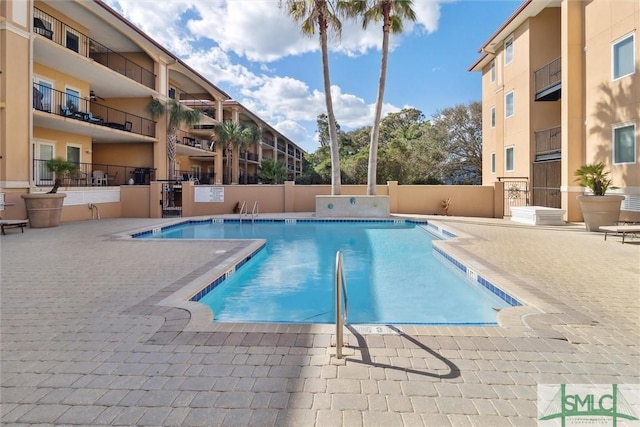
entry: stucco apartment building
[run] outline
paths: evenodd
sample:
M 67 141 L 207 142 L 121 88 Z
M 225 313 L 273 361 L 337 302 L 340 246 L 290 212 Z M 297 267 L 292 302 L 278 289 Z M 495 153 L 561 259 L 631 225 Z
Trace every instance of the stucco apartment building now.
M 80 171 L 67 179 L 62 185 L 77 187 L 115 186 L 148 184 L 152 180 L 170 180 L 186 178 L 201 184 L 225 184 L 226 150 L 218 143 L 212 143 L 212 129 L 218 122 L 230 120 L 262 128 L 262 141 L 232 154 L 231 183 L 247 184 L 256 183 L 258 167 L 263 158 L 278 160 L 284 164 L 291 179 L 302 173 L 303 150 L 160 45 L 100 0 L 1 0 L 0 6 L 0 191 L 8 194 L 45 191 L 52 185 L 52 175 L 46 168 L 47 159 L 61 157 L 80 164 Z M 167 134 L 167 113 L 154 119 L 148 112 L 147 106 L 154 98 L 166 104 L 169 99 L 177 100 L 186 109 L 198 109 L 202 113 L 200 122 L 192 127 L 177 130 L 178 141 L 175 160 L 176 176 L 168 177 Z M 115 191 L 102 193 L 106 197 L 118 197 Z M 105 174 L 97 177 L 96 170 Z M 65 200 L 66 205 L 75 201 Z
M 566 210 L 566 220 L 579 222 L 582 218 L 576 196 L 585 192 L 575 181 L 574 173 L 583 163 L 604 162 L 617 188 L 610 191 L 626 195 L 622 209 L 640 211 L 640 166 L 638 162 L 638 130 L 640 111 L 640 45 L 637 38 L 640 25 L 640 3 L 636 0 L 526 0 L 496 31 L 480 49 L 481 56 L 469 69 L 482 73 L 483 136 L 483 185 L 490 185 L 497 181 L 504 181 L 507 192 L 512 185 L 517 192 L 524 178 L 530 205 L 562 208 Z

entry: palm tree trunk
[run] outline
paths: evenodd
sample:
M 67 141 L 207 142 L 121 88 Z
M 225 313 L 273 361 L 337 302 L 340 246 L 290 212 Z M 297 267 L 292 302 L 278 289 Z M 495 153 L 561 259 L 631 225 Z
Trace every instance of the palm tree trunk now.
M 226 183 L 227 185 L 231 184 L 231 179 L 232 175 L 231 170 L 231 153 L 233 150 L 233 146 L 234 145 L 231 144 L 227 145 L 227 160 L 226 158 L 227 168 L 226 172 L 227 176 L 227 181 Z
M 175 179 L 175 172 L 176 146 L 177 142 L 176 129 L 172 127 L 169 134 L 167 137 L 167 146 L 168 168 L 168 175 L 169 173 L 168 179 L 172 180 Z
M 381 115 L 383 103 L 386 80 L 386 75 L 388 55 L 389 36 L 390 28 L 389 17 L 385 14 L 383 29 L 383 36 L 382 53 L 380 77 L 379 82 L 375 114 L 371 137 L 368 168 L 367 195 L 376 195 L 377 173 L 377 154 Z
M 319 23 L 319 27 L 321 47 L 325 98 L 329 127 L 331 162 L 331 166 L 332 172 L 331 176 L 332 186 L 332 195 L 341 195 L 341 176 L 339 156 L 339 151 L 337 133 L 335 115 L 333 110 L 330 81 L 328 56 L 327 37 L 327 25 L 326 21 L 323 17 Z

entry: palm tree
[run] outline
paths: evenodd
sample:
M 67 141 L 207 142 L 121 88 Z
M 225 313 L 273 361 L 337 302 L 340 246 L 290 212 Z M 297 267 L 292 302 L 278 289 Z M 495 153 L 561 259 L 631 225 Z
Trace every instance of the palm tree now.
M 245 140 L 243 145 L 246 146 L 257 144 L 261 141 L 262 137 L 262 130 L 258 126 L 252 125 L 246 125 L 244 131 L 244 136 Z M 247 184 L 247 173 L 248 175 L 247 167 L 246 158 L 245 161 L 245 167 L 244 180 L 244 184 Z
M 341 183 L 338 141 L 335 116 L 332 101 L 328 57 L 328 30 L 332 30 L 339 36 L 341 32 L 342 25 L 335 12 L 335 0 L 284 0 L 288 15 L 295 21 L 301 23 L 301 30 L 304 35 L 313 36 L 317 28 L 319 35 L 322 60 L 325 100 L 329 125 L 329 139 L 330 137 L 332 195 L 341 195 Z
M 287 173 L 283 163 L 269 159 L 264 159 L 261 163 L 258 174 L 258 177 L 264 182 L 268 184 L 281 184 L 286 179 Z
M 377 173 L 377 152 L 381 117 L 386 79 L 389 45 L 389 35 L 392 31 L 394 34 L 403 32 L 403 20 L 416 21 L 416 15 L 412 8 L 413 0 L 355 0 L 347 2 L 345 9 L 347 14 L 354 17 L 361 16 L 364 30 L 372 22 L 383 22 L 382 28 L 383 32 L 382 53 L 380 75 L 374 119 L 370 142 L 367 187 L 367 195 L 376 195 Z
M 158 99 L 154 99 L 145 107 L 153 120 L 165 113 L 168 108 L 167 137 L 168 178 L 172 180 L 175 176 L 175 169 L 176 147 L 178 141 L 177 130 L 182 126 L 191 127 L 199 122 L 201 117 L 201 111 L 196 109 L 189 109 L 184 107 L 181 103 L 174 99 L 169 99 L 166 108 Z
M 217 136 L 218 140 L 223 145 L 226 150 L 226 183 L 230 184 L 232 179 L 231 174 L 231 159 L 234 149 L 242 147 L 249 143 L 253 130 L 249 127 L 244 126 L 237 122 L 231 121 L 226 121 L 215 126 L 213 136 Z

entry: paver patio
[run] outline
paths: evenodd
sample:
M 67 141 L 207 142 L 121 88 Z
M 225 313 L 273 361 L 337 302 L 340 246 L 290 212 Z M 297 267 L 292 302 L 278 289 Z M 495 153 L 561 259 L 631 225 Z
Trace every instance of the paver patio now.
M 501 312 L 498 327 L 434 327 L 402 325 L 390 334 L 362 334 L 351 327 L 344 360 L 336 361 L 331 327 L 324 325 L 202 325 L 201 314 L 161 304 L 179 289 L 248 245 L 239 241 L 131 241 L 116 239 L 113 235 L 167 220 L 129 219 L 101 220 L 65 224 L 53 229 L 10 230 L 0 239 L 1 269 L 0 300 L 0 396 L 2 424 L 297 426 L 392 426 L 537 425 L 537 384 L 582 383 L 605 384 L 640 384 L 640 239 L 628 239 L 623 246 L 615 237 L 604 240 L 602 234 L 586 232 L 583 226 L 535 227 L 499 220 L 434 216 L 436 221 L 459 233 L 459 239 L 439 243 L 454 256 L 470 259 L 470 265 L 525 301 L 529 305 Z

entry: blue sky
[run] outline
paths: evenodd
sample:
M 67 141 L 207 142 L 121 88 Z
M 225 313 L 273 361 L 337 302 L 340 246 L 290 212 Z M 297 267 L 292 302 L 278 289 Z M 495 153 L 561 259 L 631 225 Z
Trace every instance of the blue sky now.
M 319 147 L 316 137 L 316 117 L 325 111 L 319 44 L 317 39 L 302 36 L 297 25 L 278 6 L 278 0 L 176 0 L 161 2 L 153 0 L 106 0 L 106 2 L 217 86 L 310 153 Z M 428 119 L 442 109 L 481 100 L 480 74 L 466 71 L 479 58 L 478 49 L 488 38 L 521 4 L 522 0 L 463 0 L 414 0 L 413 6 L 418 18 L 415 23 L 406 23 L 404 34 L 392 37 L 392 49 L 389 59 L 383 114 L 409 107 L 420 109 Z M 330 70 L 336 118 L 344 131 L 372 124 L 380 67 L 381 26 L 377 24 L 370 25 L 364 32 L 358 22 L 343 22 L 342 39 L 331 39 Z

